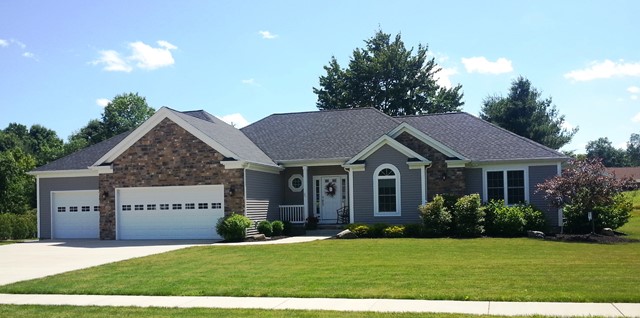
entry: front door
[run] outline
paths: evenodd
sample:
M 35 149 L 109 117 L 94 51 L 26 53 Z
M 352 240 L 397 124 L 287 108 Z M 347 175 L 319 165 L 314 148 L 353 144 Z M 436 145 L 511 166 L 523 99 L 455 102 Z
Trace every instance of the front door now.
M 319 176 L 314 178 L 314 193 L 316 197 L 315 203 L 316 203 L 315 211 L 320 223 L 337 223 L 337 210 L 346 205 L 347 199 L 346 183 L 347 179 L 346 176 Z

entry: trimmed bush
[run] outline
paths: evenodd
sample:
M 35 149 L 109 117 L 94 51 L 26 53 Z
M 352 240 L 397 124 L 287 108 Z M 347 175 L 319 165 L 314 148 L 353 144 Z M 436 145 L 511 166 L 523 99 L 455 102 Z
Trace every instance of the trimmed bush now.
M 269 221 L 265 220 L 259 222 L 256 228 L 258 232 L 258 233 L 263 234 L 266 236 L 271 236 L 273 232 L 271 223 Z
M 491 236 L 504 237 L 514 237 L 523 235 L 525 223 L 524 214 L 520 208 L 515 206 L 505 206 L 503 200 L 493 201 L 486 206 L 484 211 L 486 215 L 485 222 L 485 229 L 487 234 Z
M 405 227 L 403 226 L 391 226 L 384 228 L 383 233 L 384 237 L 389 238 L 400 238 L 404 237 L 404 233 Z
M 631 202 L 622 195 L 615 196 L 611 205 L 605 206 L 599 206 L 593 209 L 593 215 L 595 223 L 595 230 L 597 234 L 605 227 L 616 229 L 627 223 L 633 207 Z M 563 210 L 564 215 L 566 219 L 566 228 L 569 233 L 590 233 L 592 230 L 592 225 L 588 218 L 588 212 L 576 205 L 566 205 Z
M 423 221 L 423 232 L 426 237 L 437 237 L 444 236 L 449 231 L 452 221 L 452 217 L 448 209 L 445 205 L 445 201 L 444 197 L 440 195 L 436 195 L 431 201 L 424 205 L 420 205 L 418 208 L 420 215 Z
M 7 240 L 12 239 L 17 240 L 33 238 L 37 237 L 37 218 L 35 212 L 27 212 L 29 213 L 22 214 L 4 213 L 0 214 L 0 240 Z
M 373 224 L 370 228 L 370 232 L 369 233 L 370 237 L 375 238 L 380 238 L 384 237 L 384 230 L 390 225 L 383 223 L 375 223 L 377 224 Z
M 273 232 L 272 235 L 277 236 L 279 236 L 283 234 L 284 230 L 284 224 L 282 221 L 276 220 L 271 223 L 272 231 Z
M 547 229 L 546 224 L 546 220 L 543 212 L 539 210 L 530 204 L 524 205 L 515 205 L 522 210 L 525 222 L 524 229 L 524 234 L 529 230 L 539 231 L 546 232 Z
M 413 223 L 411 224 L 407 224 L 403 227 L 405 227 L 404 232 L 405 237 L 412 238 L 419 238 L 423 236 L 423 225 L 419 223 Z
M 11 238 L 12 238 L 12 215 L 8 213 L 0 213 L 0 240 L 7 240 Z
M 476 237 L 481 235 L 484 231 L 482 224 L 484 221 L 484 212 L 480 209 L 481 205 L 479 194 L 470 194 L 462 197 L 458 199 L 454 206 L 454 209 L 452 214 L 454 234 L 460 237 Z
M 239 242 L 244 240 L 246 234 L 246 230 L 250 227 L 252 223 L 250 219 L 242 215 L 233 213 L 230 215 L 219 219 L 216 226 L 217 233 L 221 235 L 226 241 L 233 242 Z
M 348 229 L 355 234 L 360 238 L 363 238 L 370 237 L 370 234 L 371 230 L 369 226 L 364 224 L 349 224 L 351 225 L 346 228 Z

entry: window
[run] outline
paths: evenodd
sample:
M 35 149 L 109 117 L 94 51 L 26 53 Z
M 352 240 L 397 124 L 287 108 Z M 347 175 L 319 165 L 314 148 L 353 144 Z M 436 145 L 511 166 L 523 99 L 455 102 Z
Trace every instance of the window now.
M 198 209 L 208 209 L 208 203 L 198 203 Z
M 182 208 L 182 204 L 172 204 L 172 209 L 175 210 L 181 210 Z
M 211 206 L 212 209 L 221 209 L 221 203 L 212 203 Z
M 185 209 L 192 210 L 190 209 L 195 209 L 195 203 L 186 203 L 185 205 Z
M 525 170 L 502 170 L 498 171 L 486 171 L 486 201 L 497 200 L 504 200 L 506 205 L 511 205 L 526 202 L 528 198 L 526 186 L 526 177 Z
M 94 206 L 93 209 L 94 212 L 99 212 L 99 206 Z
M 57 210 L 57 212 L 66 212 L 66 207 L 58 207 Z
M 78 212 L 78 207 L 76 206 L 73 206 L 69 207 L 69 212 Z
M 81 209 L 82 212 L 89 212 L 91 211 L 91 207 L 89 206 L 82 206 Z
M 122 211 L 131 211 L 131 205 L 122 205 Z
M 134 210 L 136 211 L 140 211 L 144 210 L 144 205 L 142 204 L 137 204 L 134 206 Z
M 289 179 L 289 180 L 288 184 L 291 191 L 295 192 L 299 192 L 303 190 L 303 179 L 301 175 L 299 174 L 293 174 Z
M 160 204 L 160 210 L 169 210 L 169 204 Z
M 147 204 L 147 210 L 156 210 L 156 204 Z
M 397 168 L 390 164 L 382 164 L 374 171 L 373 178 L 374 204 L 374 216 L 401 216 L 400 195 L 400 174 Z

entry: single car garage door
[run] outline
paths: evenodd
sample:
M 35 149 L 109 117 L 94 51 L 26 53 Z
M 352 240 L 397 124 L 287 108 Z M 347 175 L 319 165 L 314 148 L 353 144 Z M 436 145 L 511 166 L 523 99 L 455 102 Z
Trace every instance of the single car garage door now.
M 117 239 L 220 239 L 215 229 L 218 219 L 224 216 L 224 187 L 220 185 L 201 185 L 199 186 L 142 187 L 117 189 L 116 205 L 117 209 Z
M 52 211 L 52 239 L 95 239 L 99 238 L 99 203 L 98 190 L 89 190 L 85 191 L 55 191 L 51 192 Z

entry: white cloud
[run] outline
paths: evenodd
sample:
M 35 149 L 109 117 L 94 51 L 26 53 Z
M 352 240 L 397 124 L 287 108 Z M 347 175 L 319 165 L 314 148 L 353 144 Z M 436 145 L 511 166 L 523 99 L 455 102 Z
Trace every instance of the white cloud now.
M 631 121 L 636 123 L 640 123 L 640 113 L 638 113 L 633 117 L 632 117 Z
M 483 74 L 498 74 L 507 73 L 513 71 L 512 62 L 505 58 L 499 58 L 494 62 L 489 61 L 484 57 L 473 57 L 469 58 L 462 58 L 462 62 L 465 66 L 466 71 L 469 73 L 473 73 L 475 72 Z
M 14 39 L 11 39 L 10 42 L 15 44 L 19 46 L 21 49 L 25 49 L 27 45 L 22 42 Z
M 124 59 L 122 59 L 119 53 L 113 50 L 99 51 L 100 57 L 98 60 L 92 61 L 91 64 L 96 65 L 102 64 L 104 66 L 103 70 L 108 71 L 132 72 L 133 67 L 128 64 Z
M 249 123 L 242 115 L 238 113 L 233 113 L 235 114 L 231 114 L 223 116 L 215 116 L 222 120 L 229 124 L 230 124 L 237 128 L 241 128 L 246 126 L 250 124 Z
M 451 84 L 450 76 L 452 76 L 459 73 L 457 71 L 455 68 L 443 68 L 438 72 L 434 75 L 434 76 L 438 85 L 448 88 L 452 88 L 452 82 Z
M 103 98 L 98 98 L 100 99 L 96 99 L 96 103 L 98 106 L 105 107 L 111 102 L 109 99 Z
M 172 65 L 176 62 L 175 61 L 170 51 L 177 49 L 177 47 L 165 41 L 156 41 L 160 47 L 156 48 L 139 41 L 128 44 L 132 50 L 132 55 L 128 57 L 129 60 L 136 61 L 136 66 L 143 69 L 151 70 Z
M 636 95 L 631 95 L 630 98 L 632 100 L 638 100 L 638 96 Z
M 601 62 L 597 61 L 591 62 L 589 67 L 584 69 L 571 71 L 565 74 L 564 77 L 575 81 L 588 81 L 596 79 L 604 79 L 616 76 L 640 76 L 640 62 L 632 63 L 627 63 L 622 60 L 616 62 L 609 60 L 605 60 Z
M 21 55 L 26 58 L 30 58 L 35 60 L 38 61 L 38 60 L 34 53 L 30 52 L 25 52 Z
M 5 47 L 9 46 L 9 42 L 7 40 L 1 39 L 0 40 L 0 47 Z
M 251 79 L 245 79 L 241 80 L 241 83 L 247 85 L 254 86 L 258 86 L 258 87 L 262 86 L 253 78 L 249 78 Z
M 260 31 L 258 32 L 262 37 L 264 39 L 274 39 L 278 37 L 278 35 L 274 34 L 273 34 L 269 31 Z
M 626 90 L 630 93 L 635 94 L 640 93 L 640 87 L 635 86 L 631 86 Z

